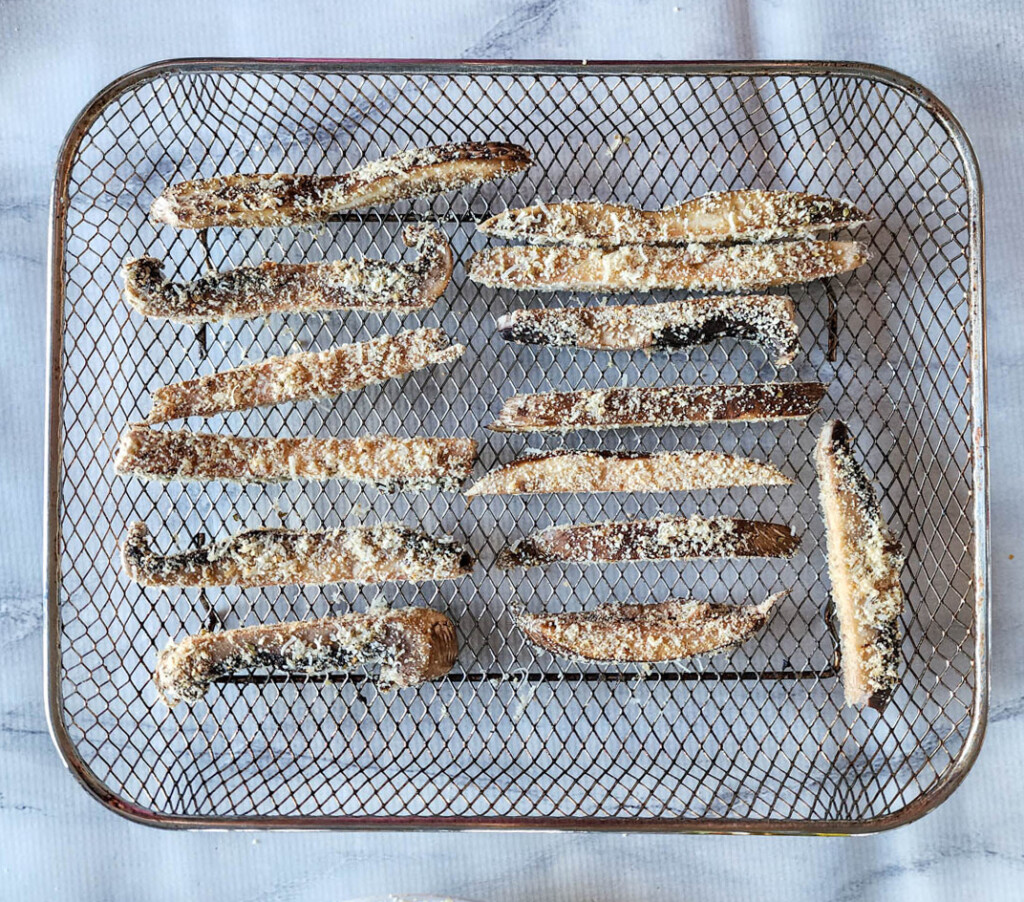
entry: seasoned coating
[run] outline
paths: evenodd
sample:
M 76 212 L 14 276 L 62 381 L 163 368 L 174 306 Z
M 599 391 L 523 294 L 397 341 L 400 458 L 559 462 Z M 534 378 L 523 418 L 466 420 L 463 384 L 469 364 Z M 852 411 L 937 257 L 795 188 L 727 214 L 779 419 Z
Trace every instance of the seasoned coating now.
M 711 451 L 655 453 L 651 454 L 607 451 L 556 451 L 531 454 L 487 474 L 466 491 L 466 496 L 545 493 L 660 492 L 686 491 L 734 486 L 773 485 L 788 485 L 792 482 L 771 464 Z
M 904 561 L 899 542 L 886 526 L 873 487 L 854 454 L 852 437 L 846 424 L 834 419 L 825 425 L 818 441 L 815 455 L 826 534 L 832 597 L 839 628 L 844 695 L 847 705 L 883 710 L 900 680 L 900 616 L 905 604 L 900 578 Z
M 848 201 L 797 192 L 754 190 L 735 190 L 711 193 L 656 211 L 646 211 L 627 205 L 593 202 L 571 202 L 543 204 L 503 212 L 478 225 L 480 231 L 491 236 L 524 240 L 534 244 L 564 244 L 589 247 L 616 247 L 624 245 L 674 245 L 694 243 L 725 243 L 805 237 L 818 232 L 857 227 L 871 218 Z
M 518 145 L 499 142 L 463 142 L 406 150 L 338 175 L 307 175 L 278 173 L 226 176 L 178 183 L 167 187 L 151 205 L 150 220 L 180 229 L 199 229 L 218 226 L 257 227 L 316 224 L 342 212 L 396 203 L 404 199 L 435 196 L 466 186 L 488 181 L 525 169 L 531 162 L 530 152 Z
M 680 248 L 631 245 L 613 249 L 508 246 L 488 248 L 475 252 L 468 271 L 471 279 L 488 287 L 499 288 L 589 292 L 600 294 L 668 290 L 720 291 L 726 292 L 759 291 L 776 286 L 812 281 L 856 269 L 869 260 L 865 245 L 857 242 L 825 241 L 794 241 L 778 243 L 724 247 L 691 244 Z
M 648 520 L 616 521 L 578 525 L 557 525 L 525 537 L 506 549 L 498 556 L 497 563 L 501 569 L 542 566 L 556 562 L 599 563 L 739 557 L 790 557 L 799 545 L 799 538 L 784 524 L 724 517 L 694 517 L 666 516 Z
M 315 531 L 279 528 L 246 529 L 232 536 L 183 552 L 161 555 L 151 551 L 149 531 L 143 522 L 132 523 L 122 549 L 122 567 L 131 580 L 146 586 L 230 586 L 319 585 L 347 582 L 371 584 L 387 581 L 421 581 L 460 578 L 470 573 L 474 559 L 450 537 L 435 538 L 400 524 L 384 524 Z
M 336 479 L 370 484 L 386 492 L 420 491 L 437 486 L 442 491 L 456 491 L 470 474 L 475 459 L 477 444 L 473 439 L 420 437 L 404 439 L 381 435 L 352 438 L 243 437 L 199 432 L 153 430 L 143 423 L 134 423 L 121 434 L 114 464 L 118 474 L 147 480 L 191 482 L 222 481 L 241 483 L 276 483 L 299 479 L 314 480 Z
M 662 427 L 714 422 L 750 422 L 805 419 L 815 411 L 826 390 L 823 383 L 765 383 L 754 384 L 673 386 L 669 388 L 634 387 L 516 395 L 506 401 L 495 421 L 487 427 L 496 432 L 513 432 L 601 430 L 634 427 Z
M 779 366 L 791 363 L 799 347 L 799 333 L 792 300 L 784 296 L 762 295 L 738 297 L 719 296 L 643 305 L 613 305 L 519 309 L 498 318 L 497 330 L 504 339 L 522 343 L 578 347 L 596 350 L 668 350 L 691 347 L 725 338 L 734 338 L 761 344 Z
M 465 349 L 462 345 L 450 345 L 444 331 L 434 328 L 421 328 L 316 352 L 302 352 L 281 357 L 269 357 L 260 362 L 157 388 L 152 393 L 153 407 L 147 419 L 150 424 L 194 416 L 208 417 L 218 414 L 287 402 L 328 398 L 404 375 L 432 364 L 447 363 L 461 356 Z
M 430 307 L 444 292 L 452 274 L 452 253 L 447 240 L 439 230 L 423 225 L 408 225 L 402 232 L 406 245 L 417 250 L 419 256 L 413 263 L 392 263 L 380 260 L 354 259 L 302 264 L 268 262 L 209 274 L 187 283 L 175 283 L 164 278 L 161 261 L 147 256 L 127 261 L 120 272 L 124 282 L 123 299 L 141 315 L 190 324 L 221 322 L 236 318 L 252 318 L 277 313 L 307 313 L 341 310 L 408 313 Z
M 169 642 L 159 656 L 153 678 L 161 699 L 170 708 L 182 701 L 190 704 L 201 700 L 212 682 L 220 678 L 260 668 L 304 675 L 324 675 L 357 667 L 379 665 L 378 685 L 384 689 L 413 687 L 448 674 L 456 659 L 458 647 L 454 624 L 444 614 L 427 608 L 408 608 L 377 613 L 354 613 L 316 620 L 269 624 L 191 635 L 178 642 Z
M 782 591 L 758 605 L 738 606 L 675 599 L 651 604 L 604 603 L 590 611 L 553 614 L 530 614 L 522 610 L 516 614 L 517 625 L 531 642 L 554 654 L 578 660 L 649 663 L 680 660 L 703 654 L 712 654 L 734 648 L 751 638 L 764 627 L 776 603 L 789 592 Z

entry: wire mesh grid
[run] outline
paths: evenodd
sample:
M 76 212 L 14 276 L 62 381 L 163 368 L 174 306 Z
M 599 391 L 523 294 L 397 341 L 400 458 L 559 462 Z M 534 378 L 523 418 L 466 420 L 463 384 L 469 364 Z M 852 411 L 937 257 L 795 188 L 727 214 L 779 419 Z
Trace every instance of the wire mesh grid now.
M 60 426 L 52 487 L 55 520 L 51 716 L 76 765 L 113 805 L 160 823 L 316 825 L 527 824 L 809 829 L 878 821 L 940 791 L 962 762 L 977 708 L 980 596 L 975 594 L 975 446 L 972 441 L 975 180 L 943 119 L 902 88 L 843 71 L 599 71 L 578 67 L 394 69 L 326 64 L 286 67 L 181 64 L 156 68 L 125 83 L 85 121 L 58 176 L 55 411 Z M 802 322 L 802 354 L 778 374 L 761 349 L 729 341 L 669 357 L 506 345 L 494 333 L 495 316 L 516 306 L 597 300 L 484 289 L 465 277 L 469 255 L 486 243 L 473 227 L 480 217 L 537 199 L 599 198 L 647 206 L 738 186 L 801 189 L 849 198 L 876 216 L 864 231 L 873 262 L 837 280 L 789 288 Z M 336 482 L 266 486 L 150 484 L 115 477 L 110 463 L 119 430 L 147 414 L 150 388 L 274 354 L 326 347 L 419 325 L 439 325 L 469 349 L 459 361 L 327 402 L 287 405 L 186 424 L 244 435 L 470 435 L 482 443 L 475 476 L 531 447 L 722 450 L 771 460 L 794 479 L 794 486 L 661 495 L 578 495 L 467 499 L 455 494 L 387 494 Z M 175 278 L 262 259 L 309 261 L 355 255 L 400 259 L 402 223 L 421 218 L 441 222 L 457 257 L 453 282 L 433 310 L 417 315 L 281 316 L 196 328 L 142 319 L 119 300 L 116 274 L 123 259 L 145 253 L 162 258 Z M 231 626 L 357 610 L 379 601 L 444 609 L 457 624 L 462 652 L 450 677 L 388 695 L 358 672 L 318 680 L 272 675 L 216 683 L 203 703 L 168 711 L 157 703 L 150 676 L 158 647 L 214 621 Z M 120 573 L 118 545 L 131 519 L 145 520 L 162 551 L 258 525 L 325 527 L 396 520 L 456 536 L 479 558 L 473 576 L 457 583 L 206 591 L 139 589 Z M 524 174 L 437 199 L 348 215 L 319 229 L 175 231 L 147 223 L 148 205 L 168 182 L 235 171 L 337 172 L 408 146 L 494 138 L 524 143 L 535 157 Z M 906 552 L 903 681 L 885 714 L 843 710 L 829 619 L 824 542 L 811 458 L 816 433 L 828 415 L 848 420 Z M 777 378 L 827 381 L 823 411 L 806 424 L 759 424 L 543 437 L 499 436 L 481 428 L 513 392 L 619 385 L 763 381 Z M 755 603 L 783 586 L 791 591 L 760 638 L 718 658 L 640 669 L 566 663 L 525 645 L 507 611 L 514 596 L 534 610 L 575 610 L 608 600 L 646 602 L 680 596 Z M 509 541 L 547 525 L 676 513 L 724 513 L 786 522 L 804 538 L 792 561 L 728 561 L 497 571 L 493 558 Z

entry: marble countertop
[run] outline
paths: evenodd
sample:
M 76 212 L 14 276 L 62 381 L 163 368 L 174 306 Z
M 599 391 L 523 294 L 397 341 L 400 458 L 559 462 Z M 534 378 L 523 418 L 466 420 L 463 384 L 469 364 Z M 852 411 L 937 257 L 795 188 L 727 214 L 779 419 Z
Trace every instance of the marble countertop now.
M 862 902 L 870 899 L 1019 898 L 1024 862 L 1018 818 L 1024 799 L 1018 763 L 1024 735 L 1024 606 L 1019 599 L 1024 555 L 1017 504 L 1024 502 L 1022 458 L 1009 438 L 1024 416 L 1024 367 L 1015 357 L 1018 338 L 1024 340 L 1024 308 L 1014 294 L 1024 282 L 1024 254 L 1014 250 L 1024 198 L 1024 24 L 1018 4 L 1006 1 L 970 11 L 948 0 L 901 5 L 877 0 L 829 9 L 810 0 L 729 0 L 716 4 L 678 0 L 446 0 L 303 6 L 243 0 L 229 4 L 85 0 L 75 3 L 0 3 L 0 279 L 0 368 L 5 439 L 0 456 L 0 502 L 6 514 L 0 549 L 0 897 L 13 890 L 18 898 L 286 900 L 342 899 L 384 892 L 434 892 L 478 899 L 733 900 L 740 898 Z M 205 55 L 244 56 L 655 59 L 852 59 L 888 65 L 918 79 L 948 104 L 972 136 L 986 187 L 993 574 L 992 707 L 981 757 L 961 788 L 939 809 L 912 825 L 875 837 L 806 839 L 758 837 L 441 833 L 390 834 L 172 833 L 137 826 L 101 808 L 63 769 L 47 733 L 42 697 L 42 610 L 41 565 L 46 252 L 49 191 L 55 157 L 67 126 L 92 94 L 121 73 L 157 59 Z

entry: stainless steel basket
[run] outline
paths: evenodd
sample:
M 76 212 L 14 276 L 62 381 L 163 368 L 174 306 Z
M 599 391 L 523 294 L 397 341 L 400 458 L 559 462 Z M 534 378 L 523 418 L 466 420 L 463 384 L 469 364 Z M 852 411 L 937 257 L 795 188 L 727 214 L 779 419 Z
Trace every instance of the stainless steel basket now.
M 820 63 L 521 63 L 204 60 L 160 63 L 123 77 L 98 95 L 73 125 L 58 161 L 53 206 L 49 407 L 47 693 L 52 734 L 68 766 L 100 801 L 131 818 L 168 827 L 520 827 L 653 830 L 847 832 L 881 829 L 916 818 L 953 791 L 978 752 L 986 718 L 988 574 L 981 187 L 975 158 L 961 127 L 930 93 L 897 73 L 863 65 Z M 109 462 L 119 430 L 147 412 L 149 387 L 265 355 L 356 340 L 410 324 L 440 325 L 470 348 L 459 362 L 327 403 L 291 405 L 214 420 L 212 428 L 246 434 L 469 434 L 482 441 L 478 473 L 530 446 L 551 447 L 560 440 L 497 436 L 481 427 L 514 391 L 607 385 L 776 379 L 762 351 L 730 342 L 668 358 L 505 345 L 493 333 L 495 314 L 539 298 L 483 289 L 465 278 L 470 251 L 483 246 L 474 219 L 534 199 L 599 197 L 649 206 L 737 185 L 804 189 L 848 197 L 877 216 L 864 231 L 873 262 L 840 279 L 789 289 L 803 321 L 803 354 L 777 377 L 828 381 L 824 409 L 808 423 L 630 431 L 563 438 L 569 447 L 720 449 L 770 459 L 796 479 L 793 488 L 725 490 L 697 495 L 512 497 L 473 502 L 455 495 L 386 495 L 339 483 L 260 486 L 149 484 L 115 478 Z M 166 259 L 179 277 L 248 260 L 314 260 L 361 252 L 398 259 L 400 224 L 418 216 L 440 220 L 458 256 L 453 284 L 433 311 L 405 319 L 372 315 L 290 316 L 195 329 L 141 319 L 119 300 L 116 273 L 124 257 L 147 253 Z M 217 684 L 203 703 L 168 711 L 157 703 L 149 678 L 158 646 L 210 622 L 233 625 L 359 609 L 376 600 L 446 609 L 459 625 L 462 652 L 450 678 L 387 696 L 359 673 L 319 681 L 268 675 Z M 480 557 L 472 579 L 417 587 L 143 591 L 122 576 L 116 557 L 128 520 L 144 519 L 165 549 L 255 525 L 400 520 L 458 536 Z M 412 145 L 485 137 L 518 141 L 532 148 L 536 162 L 525 174 L 446 197 L 347 216 L 319 230 L 176 232 L 147 223 L 149 202 L 169 181 L 236 171 L 337 171 Z M 811 455 L 817 429 L 833 414 L 849 421 L 907 553 L 903 683 L 884 715 L 843 709 L 827 612 L 829 591 Z M 761 638 L 728 655 L 688 664 L 627 670 L 568 664 L 524 646 L 506 607 L 514 595 L 536 610 L 684 596 L 756 602 L 782 586 L 793 590 Z M 793 561 L 550 568 L 509 575 L 494 569 L 494 555 L 511 539 L 548 524 L 699 510 L 783 520 L 805 537 Z

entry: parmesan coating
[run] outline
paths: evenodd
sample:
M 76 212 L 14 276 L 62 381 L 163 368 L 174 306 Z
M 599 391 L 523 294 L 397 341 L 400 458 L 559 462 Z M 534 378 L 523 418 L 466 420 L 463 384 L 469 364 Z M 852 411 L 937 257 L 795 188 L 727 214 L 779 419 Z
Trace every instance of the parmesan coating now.
M 479 230 L 488 235 L 512 239 L 522 239 L 535 244 L 562 244 L 591 247 L 616 247 L 624 245 L 673 245 L 693 243 L 728 243 L 742 241 L 762 241 L 809 236 L 817 232 L 857 227 L 871 218 L 848 201 L 797 192 L 754 190 L 735 190 L 708 194 L 656 211 L 645 211 L 632 206 L 594 202 L 574 202 L 543 204 L 503 212 L 478 225 Z
M 648 520 L 618 521 L 578 525 L 558 525 L 527 536 L 500 553 L 496 562 L 501 569 L 542 566 L 556 562 L 607 563 L 630 561 L 673 561 L 691 559 L 738 557 L 790 557 L 799 545 L 799 538 L 784 524 L 724 517 L 694 517 L 667 516 Z
M 675 599 L 646 605 L 606 603 L 586 612 L 535 615 L 520 611 L 516 617 L 517 625 L 531 642 L 557 655 L 578 660 L 649 663 L 680 660 L 703 654 L 712 654 L 734 648 L 751 638 L 764 627 L 776 603 L 789 592 L 783 591 L 772 596 L 759 605 L 738 606 Z
M 798 349 L 799 333 L 792 300 L 786 296 L 761 295 L 740 297 L 711 297 L 644 305 L 603 305 L 599 306 L 520 309 L 500 317 L 497 324 L 498 333 L 507 340 L 524 343 L 579 347 L 597 350 L 663 350 L 691 347 L 725 338 L 735 338 L 758 343 L 775 356 L 776 366 L 792 363 Z
M 193 416 L 208 417 L 213 415 L 288 402 L 327 398 L 382 382 L 430 365 L 450 362 L 464 353 L 464 345 L 450 345 L 444 331 L 434 328 L 422 328 L 317 352 L 302 352 L 281 357 L 269 357 L 260 362 L 157 388 L 152 393 L 153 407 L 147 419 L 150 424 Z
M 474 559 L 449 536 L 437 539 L 397 523 L 314 531 L 278 528 L 249 529 L 207 545 L 164 556 L 151 551 L 149 532 L 144 522 L 132 523 L 122 549 L 122 566 L 129 578 L 145 586 L 229 586 L 320 585 L 344 582 L 371 584 L 387 581 L 420 581 L 461 578 L 470 572 Z
M 900 679 L 900 616 L 905 605 L 900 579 L 904 559 L 898 541 L 885 525 L 872 484 L 854 456 L 852 437 L 846 424 L 832 420 L 824 426 L 816 448 L 816 461 L 825 526 L 833 603 L 838 621 L 845 702 L 850 706 L 884 709 Z
M 151 205 L 150 220 L 180 229 L 199 229 L 218 226 L 255 227 L 316 224 L 342 212 L 393 203 L 405 199 L 436 196 L 452 190 L 509 175 L 530 166 L 530 153 L 519 145 L 497 142 L 466 142 L 406 150 L 338 175 L 307 175 L 278 173 L 226 176 L 178 183 L 167 187 Z
M 771 464 L 710 451 L 686 452 L 667 452 L 652 454 L 602 451 L 590 452 L 557 451 L 530 455 L 489 473 L 466 491 L 466 496 L 545 493 L 660 492 L 685 491 L 733 486 L 788 485 L 792 482 Z
M 423 225 L 410 225 L 403 232 L 403 241 L 420 253 L 413 263 L 394 263 L 367 259 L 298 264 L 265 262 L 258 266 L 246 266 L 203 276 L 191 282 L 177 283 L 164 279 L 161 262 L 149 256 L 126 261 L 121 271 L 124 300 L 142 315 L 184 323 L 210 323 L 282 313 L 309 313 L 321 311 L 352 310 L 407 313 L 431 307 L 448 286 L 452 270 L 451 246 L 439 230 Z
M 169 642 L 159 656 L 153 678 L 161 699 L 170 708 L 180 702 L 193 703 L 201 700 L 214 680 L 260 668 L 307 676 L 324 675 L 357 667 L 380 665 L 378 685 L 384 689 L 412 687 L 448 674 L 456 659 L 458 647 L 454 624 L 445 615 L 427 608 L 407 608 L 379 613 L 355 613 L 315 620 L 262 625 L 186 636 L 181 642 Z
M 715 422 L 756 422 L 807 418 L 815 411 L 826 390 L 823 383 L 782 383 L 676 386 L 668 388 L 634 387 L 516 395 L 505 402 L 496 420 L 487 427 L 496 432 L 515 432 L 599 430 L 635 427 L 663 427 Z
M 469 278 L 488 287 L 553 291 L 576 291 L 597 293 L 646 292 L 664 289 L 733 292 L 758 290 L 830 277 L 859 267 L 869 260 L 866 247 L 858 242 L 822 241 L 792 241 L 779 243 L 722 247 L 693 244 L 677 248 L 631 245 L 609 250 L 562 247 L 502 247 L 482 249 L 474 254 L 469 268 Z
M 115 458 L 115 469 L 121 475 L 162 482 L 229 481 L 239 483 L 279 483 L 298 479 L 309 480 L 336 479 L 370 484 L 385 492 L 420 491 L 433 487 L 449 492 L 456 491 L 470 474 L 475 459 L 477 444 L 473 439 L 420 437 L 404 439 L 381 435 L 353 438 L 253 438 L 181 431 L 157 431 L 142 423 L 131 424 L 121 435 Z

